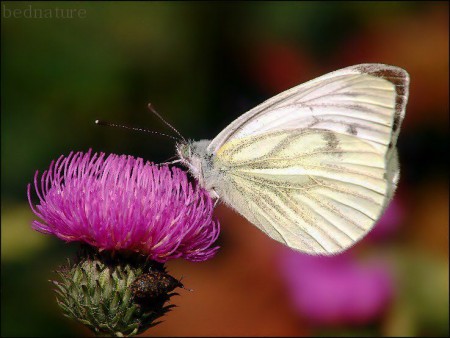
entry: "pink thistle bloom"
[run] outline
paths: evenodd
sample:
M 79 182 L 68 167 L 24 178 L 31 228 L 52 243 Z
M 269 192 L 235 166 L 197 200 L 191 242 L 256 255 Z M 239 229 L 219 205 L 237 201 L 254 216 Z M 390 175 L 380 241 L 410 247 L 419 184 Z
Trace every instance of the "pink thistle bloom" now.
M 163 263 L 170 259 L 181 258 L 192 261 L 203 261 L 212 257 L 218 249 L 214 244 L 220 232 L 219 223 L 212 217 L 213 203 L 208 193 L 203 189 L 189 182 L 185 172 L 175 167 L 159 166 L 146 162 L 142 159 L 124 155 L 120 156 L 112 154 L 105 158 L 105 153 L 96 154 L 86 153 L 70 153 L 68 157 L 61 156 L 56 162 L 52 161 L 49 169 L 43 173 L 39 181 L 37 171 L 34 178 L 34 187 L 40 202 L 35 207 L 31 200 L 31 184 L 28 185 L 28 199 L 33 212 L 44 221 L 32 221 L 32 228 L 46 234 L 52 234 L 67 242 L 77 241 L 84 242 L 103 250 L 117 250 L 132 251 L 147 255 L 150 259 Z

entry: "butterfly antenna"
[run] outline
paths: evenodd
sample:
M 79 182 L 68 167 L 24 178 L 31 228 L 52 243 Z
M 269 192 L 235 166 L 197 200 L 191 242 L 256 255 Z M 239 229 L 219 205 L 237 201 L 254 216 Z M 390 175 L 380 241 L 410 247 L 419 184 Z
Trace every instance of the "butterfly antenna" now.
M 124 125 L 120 125 L 104 121 L 100 120 L 96 120 L 95 123 L 98 125 L 112 127 L 117 127 L 135 131 L 143 132 L 152 134 L 156 134 L 168 137 L 175 140 L 176 141 L 178 141 L 178 139 L 170 135 L 142 128 L 132 127 Z
M 182 136 L 180 132 L 168 122 L 156 111 L 151 103 L 148 104 L 148 109 L 153 113 L 161 120 L 162 120 L 164 124 L 165 124 L 170 128 L 178 135 L 179 135 L 184 142 L 186 142 L 186 139 Z

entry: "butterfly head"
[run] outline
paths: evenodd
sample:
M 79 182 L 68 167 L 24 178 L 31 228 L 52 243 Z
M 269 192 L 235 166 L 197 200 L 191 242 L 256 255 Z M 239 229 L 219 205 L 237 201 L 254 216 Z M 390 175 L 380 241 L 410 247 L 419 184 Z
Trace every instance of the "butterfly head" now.
M 176 146 L 177 155 L 184 165 L 192 157 L 192 153 L 191 146 L 192 142 L 191 141 L 187 141 L 187 142 L 178 143 Z
M 179 158 L 181 162 L 184 166 L 188 168 L 192 175 L 203 185 L 204 179 L 203 174 L 204 170 L 201 170 L 206 166 L 210 166 L 211 158 L 207 151 L 207 147 L 211 141 L 206 140 L 198 141 L 190 141 L 189 141 L 176 144 L 176 150 Z

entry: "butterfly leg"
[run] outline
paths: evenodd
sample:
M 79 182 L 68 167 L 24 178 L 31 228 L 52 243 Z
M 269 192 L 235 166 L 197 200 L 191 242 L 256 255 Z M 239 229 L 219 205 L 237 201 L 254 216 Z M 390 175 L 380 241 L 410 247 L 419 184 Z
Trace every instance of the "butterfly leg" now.
M 212 194 L 215 199 L 216 199 L 214 204 L 214 208 L 216 207 L 219 201 L 220 197 L 214 189 L 211 190 L 211 196 Z
M 173 161 L 167 162 L 156 164 L 159 166 L 165 165 L 174 164 L 181 162 L 181 160 L 177 160 Z

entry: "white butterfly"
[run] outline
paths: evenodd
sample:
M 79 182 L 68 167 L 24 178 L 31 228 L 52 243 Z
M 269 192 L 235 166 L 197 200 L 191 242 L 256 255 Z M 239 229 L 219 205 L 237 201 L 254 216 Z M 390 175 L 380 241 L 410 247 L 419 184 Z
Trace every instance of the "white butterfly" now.
M 180 160 L 205 189 L 233 208 L 270 237 L 294 249 L 312 254 L 328 255 L 338 253 L 350 247 L 368 233 L 380 217 L 393 196 L 399 177 L 399 168 L 396 147 L 396 142 L 404 115 L 408 96 L 409 74 L 403 69 L 382 64 L 361 64 L 330 73 L 285 91 L 266 101 L 239 117 L 211 141 L 184 142 L 177 145 L 177 152 Z

